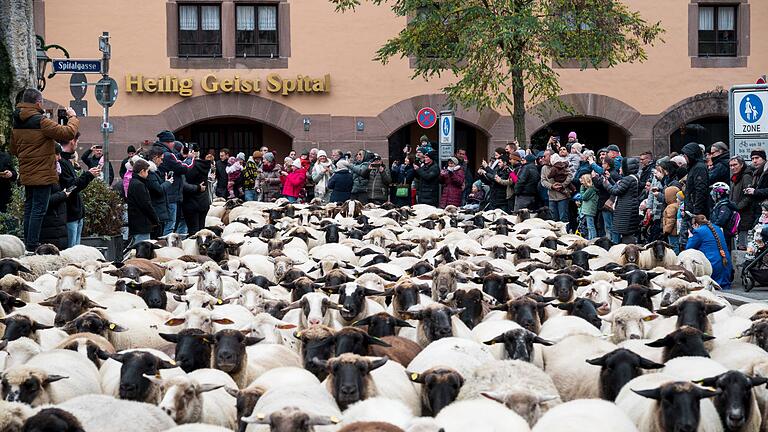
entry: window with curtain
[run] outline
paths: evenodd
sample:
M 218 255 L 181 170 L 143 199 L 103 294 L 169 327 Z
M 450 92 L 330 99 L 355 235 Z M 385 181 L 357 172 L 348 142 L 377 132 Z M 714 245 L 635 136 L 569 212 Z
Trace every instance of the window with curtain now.
M 278 27 L 278 14 L 276 5 L 245 4 L 236 6 L 236 56 L 241 57 L 279 57 Z
M 718 6 L 699 6 L 699 26 L 698 30 L 699 42 L 699 57 L 736 57 L 738 50 L 738 43 L 736 30 L 736 6 L 728 5 L 722 5 Z
M 192 4 L 179 4 L 179 36 L 178 41 L 179 57 L 221 57 L 222 53 L 221 38 L 221 12 L 220 5 Z

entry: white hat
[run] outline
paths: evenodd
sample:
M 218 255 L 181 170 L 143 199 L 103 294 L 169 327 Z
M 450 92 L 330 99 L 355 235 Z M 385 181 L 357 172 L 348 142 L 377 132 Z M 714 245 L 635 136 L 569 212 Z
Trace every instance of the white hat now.
M 295 168 L 301 168 L 302 166 L 301 161 L 302 160 L 298 158 L 294 160 L 292 164 Z
M 560 157 L 559 155 L 555 153 L 550 156 L 550 164 L 553 165 L 566 159 Z
M 244 161 L 245 159 L 245 154 L 243 152 L 239 152 L 236 157 L 236 158 Z
M 322 156 L 323 156 L 327 157 L 327 153 L 323 150 L 318 150 L 316 155 L 317 155 L 318 158 Z

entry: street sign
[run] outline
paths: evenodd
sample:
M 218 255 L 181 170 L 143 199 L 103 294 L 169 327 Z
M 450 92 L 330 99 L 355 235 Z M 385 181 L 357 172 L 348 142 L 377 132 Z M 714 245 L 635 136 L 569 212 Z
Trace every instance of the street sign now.
M 52 59 L 53 73 L 85 73 L 102 74 L 102 61 L 95 59 Z
M 75 73 L 71 75 L 70 82 L 70 91 L 74 99 L 79 100 L 83 99 L 87 92 L 87 79 L 85 74 L 81 73 Z
M 78 117 L 88 117 L 88 104 L 87 100 L 77 99 L 73 99 L 75 100 L 71 100 L 69 105 L 76 113 Z
M 439 123 L 439 137 L 438 141 L 439 149 L 439 156 L 441 161 L 446 160 L 454 155 L 454 133 L 455 121 L 453 111 L 441 111 Z
M 95 93 L 97 102 L 104 107 L 111 107 L 115 103 L 118 92 L 118 87 L 116 81 L 108 76 L 99 80 L 96 86 Z
M 729 92 L 729 121 L 731 154 L 743 156 L 747 161 L 752 150 L 758 148 L 768 150 L 768 114 L 764 113 L 768 105 L 768 85 L 764 84 L 737 85 L 732 87 Z
M 756 84 L 766 84 L 766 77 L 764 74 L 757 79 Z
M 420 110 L 417 114 L 417 118 L 416 120 L 420 127 L 424 129 L 430 129 L 436 124 L 437 120 L 437 114 L 435 110 L 429 107 L 425 107 Z

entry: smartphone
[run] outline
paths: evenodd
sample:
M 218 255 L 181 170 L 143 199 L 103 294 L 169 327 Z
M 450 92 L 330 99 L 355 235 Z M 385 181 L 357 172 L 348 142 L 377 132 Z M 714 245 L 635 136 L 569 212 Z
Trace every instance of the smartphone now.
M 57 114 L 58 124 L 63 125 L 67 125 L 68 123 L 68 116 L 66 110 L 67 109 L 61 109 L 61 108 L 57 110 Z
M 71 186 L 66 188 L 65 191 L 68 195 L 69 194 L 74 191 L 77 187 L 78 186 L 73 185 Z

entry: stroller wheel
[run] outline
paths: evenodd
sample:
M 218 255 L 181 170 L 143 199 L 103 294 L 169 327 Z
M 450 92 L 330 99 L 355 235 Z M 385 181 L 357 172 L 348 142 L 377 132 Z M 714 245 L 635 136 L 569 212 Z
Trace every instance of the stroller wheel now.
M 754 281 L 753 279 L 749 277 L 745 277 L 744 279 L 743 277 L 743 283 L 745 292 L 750 292 L 754 287 Z

